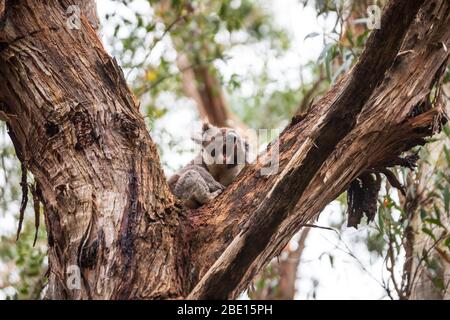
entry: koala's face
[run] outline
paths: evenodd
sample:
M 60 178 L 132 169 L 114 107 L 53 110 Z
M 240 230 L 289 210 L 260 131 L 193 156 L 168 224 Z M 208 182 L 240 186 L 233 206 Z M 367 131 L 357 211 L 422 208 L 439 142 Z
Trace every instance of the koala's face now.
M 204 162 L 208 165 L 225 165 L 228 167 L 232 167 L 241 164 L 241 165 L 246 163 L 246 154 L 248 150 L 248 144 L 238 134 L 235 130 L 228 128 L 220 128 L 207 124 L 203 124 L 203 132 L 201 144 L 202 144 L 202 155 Z

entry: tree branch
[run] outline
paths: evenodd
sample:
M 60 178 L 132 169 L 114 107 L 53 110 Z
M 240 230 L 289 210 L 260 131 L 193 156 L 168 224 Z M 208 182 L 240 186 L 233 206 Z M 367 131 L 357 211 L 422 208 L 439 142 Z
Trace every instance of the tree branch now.
M 137 103 L 127 86 L 122 73 L 115 60 L 108 55 L 82 9 L 78 28 L 70 28 L 66 22 L 72 18 L 77 19 L 66 10 L 74 1 L 7 1 L 0 39 L 0 106 L 7 122 L 8 131 L 21 161 L 33 174 L 40 187 L 48 239 L 49 283 L 47 299 L 125 299 L 177 297 L 186 293 L 183 280 L 186 264 L 181 263 L 186 254 L 183 250 L 182 217 L 168 188 L 155 146 L 149 135 Z M 82 278 L 70 287 L 70 275 Z
M 432 1 L 425 4 L 417 23 L 412 24 L 424 1 L 391 1 L 384 13 L 381 24 L 382 28 L 373 32 L 361 57 L 349 76 L 344 78 L 314 106 L 305 119 L 286 128 L 280 138 L 280 173 L 274 177 L 264 178 L 259 175 L 260 164 L 250 166 L 235 184 L 213 204 L 197 210 L 189 215 L 196 233 L 192 241 L 194 261 L 204 261 L 197 264 L 200 280 L 189 295 L 190 299 L 222 299 L 234 297 L 247 286 L 249 279 L 278 252 L 301 224 L 316 216 L 325 205 L 339 195 L 353 179 L 391 153 L 399 154 L 417 144 L 417 138 L 432 134 L 428 129 L 430 122 L 421 127 L 413 127 L 413 122 L 406 119 L 411 109 L 429 93 L 441 63 L 446 61 L 448 54 L 445 50 L 431 50 L 428 45 L 441 41 L 448 43 L 450 32 L 443 27 L 449 22 L 446 13 L 449 4 L 444 1 Z M 412 44 L 411 39 L 426 32 L 426 27 L 434 23 L 440 26 L 433 33 L 433 39 L 426 39 Z M 417 56 L 406 59 L 396 58 L 402 44 L 406 47 L 413 45 Z M 426 70 L 415 70 L 419 64 L 433 56 L 434 63 L 425 63 Z M 197 252 L 202 241 L 209 243 L 207 252 Z M 440 112 L 435 110 L 429 121 L 433 121 Z M 405 36 L 409 32 L 408 41 L 404 42 Z M 269 157 L 265 153 L 262 163 Z

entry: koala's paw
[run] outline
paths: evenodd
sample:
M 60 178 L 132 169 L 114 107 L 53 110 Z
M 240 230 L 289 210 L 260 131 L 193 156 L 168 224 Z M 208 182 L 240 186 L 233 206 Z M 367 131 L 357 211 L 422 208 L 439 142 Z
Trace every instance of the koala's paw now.
M 225 186 L 220 183 L 217 183 L 217 186 L 218 190 L 224 191 L 225 190 Z
M 224 187 L 221 183 L 217 182 L 213 183 L 215 184 L 210 185 L 210 191 L 211 191 L 215 192 L 220 191 L 219 194 L 224 190 L 225 190 L 225 185 Z
M 224 191 L 221 189 L 215 191 L 211 193 L 210 194 L 210 200 L 215 198 Z

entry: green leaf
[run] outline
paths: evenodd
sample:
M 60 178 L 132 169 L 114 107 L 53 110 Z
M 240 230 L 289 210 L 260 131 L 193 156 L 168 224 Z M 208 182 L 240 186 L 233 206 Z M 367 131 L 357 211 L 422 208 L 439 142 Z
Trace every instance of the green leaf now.
M 435 287 L 439 289 L 439 290 L 443 290 L 445 289 L 445 285 L 443 279 L 440 277 L 434 277 L 432 280 L 433 283 Z
M 444 188 L 443 194 L 443 198 L 444 202 L 445 212 L 448 214 L 446 215 L 450 214 L 450 193 L 449 188 Z
M 378 226 L 379 224 L 380 233 L 384 233 L 384 221 L 382 212 L 383 210 L 382 211 L 382 206 L 380 206 L 378 212 Z
M 330 254 L 328 255 L 329 257 L 330 264 L 333 268 L 334 266 L 334 256 Z
M 432 224 L 445 228 L 440 220 L 435 218 L 427 218 L 426 217 L 425 222 L 429 222 L 427 223 Z
M 448 167 L 449 165 L 450 167 L 450 150 L 446 147 L 448 146 L 444 146 L 444 151 Z
M 444 132 L 446 136 L 450 138 L 450 127 L 449 125 L 445 125 L 447 126 L 444 126 L 443 131 Z
M 334 45 L 334 43 L 330 43 L 326 44 L 321 53 L 319 56 L 318 61 L 319 64 L 324 62 L 324 61 L 330 50 L 331 50 Z
M 444 241 L 444 245 L 448 247 L 450 250 L 450 236 Z
M 441 212 L 439 208 L 438 208 L 436 204 L 433 205 L 434 209 L 434 210 L 436 214 L 437 219 L 440 220 L 441 218 Z
M 320 35 L 318 32 L 311 32 L 313 33 L 309 33 L 304 39 L 304 40 L 308 40 L 307 39 L 316 37 Z
M 431 230 L 425 227 L 423 227 L 422 230 L 422 232 L 428 235 L 435 241 L 436 241 L 436 237 L 435 236 Z
M 422 221 L 424 221 L 428 215 L 426 211 L 422 208 L 420 208 L 420 216 Z

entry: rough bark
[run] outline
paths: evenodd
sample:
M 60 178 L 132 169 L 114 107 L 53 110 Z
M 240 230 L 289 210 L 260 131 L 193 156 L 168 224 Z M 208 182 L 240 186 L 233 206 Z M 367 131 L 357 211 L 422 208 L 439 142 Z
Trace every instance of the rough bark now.
M 97 31 L 98 34 L 100 27 L 100 22 L 98 16 L 97 10 L 97 6 L 95 0 L 75 0 L 74 2 L 79 6 L 81 11 L 85 16 L 93 29 Z
M 382 29 L 374 32 L 368 42 L 367 48 L 350 75 L 344 78 L 314 106 L 306 118 L 289 126 L 280 137 L 280 174 L 267 178 L 259 175 L 261 164 L 248 167 L 239 180 L 212 204 L 201 209 L 191 216 L 196 233 L 193 242 L 193 262 L 202 261 L 197 266 L 201 280 L 191 294 L 190 298 L 215 298 L 234 297 L 245 288 L 248 282 L 286 243 L 299 228 L 320 213 L 321 209 L 346 189 L 350 182 L 366 170 L 386 165 L 391 158 L 419 143 L 423 143 L 422 137 L 432 134 L 431 126 L 440 116 L 441 110 L 434 108 L 416 116 L 411 113 L 419 103 L 428 101 L 430 92 L 448 61 L 448 53 L 442 43 L 448 44 L 450 33 L 447 27 L 449 23 L 448 2 L 442 1 L 412 2 L 391 1 L 383 15 Z M 215 250 L 201 250 L 201 243 L 209 243 Z M 417 11 L 422 4 L 422 9 L 414 24 Z M 203 261 L 215 261 L 212 267 Z M 262 161 L 267 160 L 268 156 L 264 155 Z
M 214 75 L 214 68 L 212 64 L 204 64 L 196 66 L 194 61 L 189 61 L 187 55 L 180 53 L 177 59 L 178 68 L 181 72 L 182 86 L 185 94 L 195 102 L 201 119 L 219 127 L 233 127 L 240 130 L 244 135 L 248 128 L 229 110 L 220 82 Z M 292 300 L 295 296 L 295 283 L 297 271 L 307 234 L 310 229 L 306 229 L 301 234 L 298 244 L 298 248 L 291 251 L 288 245 L 284 250 L 286 258 L 279 262 L 275 261 L 272 262 L 272 267 L 276 270 L 278 283 L 277 290 L 273 290 L 268 287 L 261 292 L 254 294 L 253 299 L 264 300 L 278 299 L 283 300 Z M 321 84 L 322 77 L 307 92 L 297 113 L 306 112 L 311 99 Z M 183 46 L 175 39 L 174 43 L 178 43 L 178 48 Z M 245 137 L 249 139 L 252 137 Z
M 183 294 L 183 235 L 180 222 L 181 218 L 166 184 L 155 146 L 150 138 L 136 102 L 127 87 L 122 73 L 115 60 L 107 55 L 96 33 L 82 12 L 80 30 L 67 29 L 66 8 L 75 2 L 68 1 L 7 1 L 4 19 L 1 23 L 0 44 L 0 99 L 4 116 L 18 157 L 33 174 L 40 187 L 41 199 L 44 205 L 49 247 L 48 256 L 50 269 L 48 298 L 104 299 L 111 298 L 169 298 Z M 66 279 L 74 272 L 71 266 L 79 266 L 82 280 L 80 290 L 69 290 Z
M 0 26 L 0 97 L 2 116 L 6 121 L 19 158 L 33 174 L 40 187 L 49 239 L 50 288 L 48 298 L 234 298 L 247 286 L 252 277 L 274 257 L 303 225 L 318 215 L 322 208 L 344 191 L 353 180 L 367 170 L 387 166 L 403 151 L 423 142 L 422 138 L 433 133 L 432 124 L 440 121 L 441 109 L 430 106 L 418 114 L 415 107 L 430 100 L 430 93 L 449 57 L 450 22 L 449 5 L 446 0 L 412 1 L 393 0 L 384 14 L 381 30 L 374 31 L 356 67 L 315 105 L 304 119 L 295 118 L 280 136 L 280 168 L 274 176 L 261 176 L 260 169 L 268 162 L 275 143 L 261 157 L 259 162 L 247 167 L 241 176 L 215 201 L 195 211 L 180 212 L 168 190 L 155 147 L 148 134 L 137 106 L 115 61 L 106 54 L 96 34 L 83 15 L 81 30 L 67 30 L 65 11 L 71 1 L 47 1 L 45 5 L 37 0 L 8 1 Z M 68 289 L 66 279 L 71 265 L 80 266 L 83 281 L 81 290 Z

